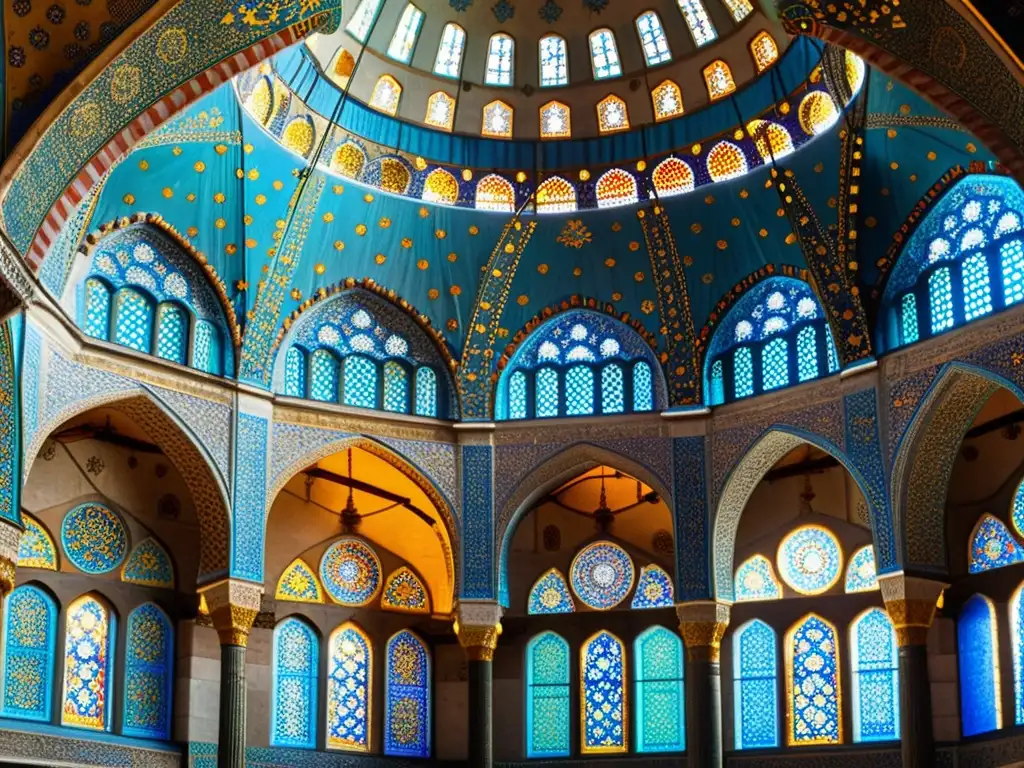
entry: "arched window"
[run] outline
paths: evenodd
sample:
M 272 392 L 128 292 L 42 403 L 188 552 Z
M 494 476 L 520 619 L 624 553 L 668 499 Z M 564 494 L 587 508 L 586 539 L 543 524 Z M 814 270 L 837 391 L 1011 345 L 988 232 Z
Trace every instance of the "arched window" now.
M 437 378 L 435 372 L 427 366 L 421 366 L 416 371 L 415 389 L 416 395 L 416 401 L 415 408 L 417 416 L 437 417 Z
M 575 611 L 575 605 L 564 576 L 557 568 L 551 568 L 535 582 L 530 592 L 528 600 L 528 614 L 533 615 L 537 614 L 570 613 Z
M 113 677 L 114 642 L 116 637 L 116 623 L 106 603 L 91 595 L 86 595 L 73 601 L 67 609 L 64 648 L 64 675 L 61 724 L 97 730 L 108 730 L 110 726 L 111 696 Z
M 361 43 L 365 43 L 379 11 L 383 0 L 361 0 L 347 26 L 346 31 Z
M 434 73 L 448 78 L 459 78 L 466 36 L 465 30 L 457 24 L 447 23 L 443 30 L 434 65 Z
M 506 366 L 499 381 L 496 412 L 499 419 L 538 418 L 572 415 L 650 411 L 664 404 L 660 388 L 655 392 L 654 370 L 651 366 L 657 364 L 646 342 L 617 321 L 589 310 L 578 310 L 552 318 L 534 331 L 519 347 Z
M 404 565 L 389 575 L 384 586 L 381 597 L 381 609 L 407 613 L 430 613 L 430 603 L 426 588 L 417 575 L 409 568 Z
M 542 87 L 564 86 L 568 84 L 568 58 L 566 41 L 560 35 L 550 34 L 542 37 L 539 43 L 540 82 Z
M 684 110 L 682 94 L 681 90 L 677 84 L 671 80 L 665 80 L 651 91 L 652 100 L 656 121 L 666 120 L 683 114 Z
M 852 593 L 878 590 L 879 586 L 877 578 L 875 559 L 872 545 L 867 545 L 854 552 L 850 558 L 845 577 L 845 592 Z
M 409 386 L 408 375 L 405 368 L 398 362 L 391 360 L 384 363 L 383 404 L 384 410 L 399 413 L 409 413 Z
M 555 101 L 550 101 L 541 107 L 539 111 L 541 138 L 563 138 L 571 136 L 571 111 L 568 105 Z
M 643 12 L 636 20 L 636 26 L 644 53 L 647 66 L 654 66 L 671 61 L 672 56 L 660 18 L 654 10 Z
M 636 203 L 638 199 L 638 192 L 636 179 L 631 174 L 624 170 L 615 168 L 605 172 L 598 180 L 595 187 L 598 207 L 603 208 Z
M 591 33 L 589 40 L 593 73 L 595 80 L 621 76 L 622 72 L 616 41 L 613 33 L 610 29 L 604 28 Z
M 725 316 L 712 338 L 706 360 L 710 404 L 714 405 L 809 380 L 834 372 L 837 366 L 830 329 L 816 296 L 808 284 L 792 278 L 777 277 L 766 280 L 749 289 Z M 719 362 L 722 382 L 721 388 L 713 381 Z M 719 391 L 723 395 L 722 402 L 715 399 Z
M 886 285 L 883 302 L 887 310 L 890 348 L 942 333 L 962 324 L 1015 304 L 1024 294 L 1024 276 L 1021 272 L 1022 248 L 1021 217 L 1024 210 L 1024 194 L 1012 179 L 996 176 L 976 175 L 965 178 L 948 190 L 921 222 L 907 241 Z M 1001 291 L 992 284 L 994 280 L 1001 282 Z
M 372 643 L 366 634 L 353 622 L 346 622 L 332 632 L 328 645 L 327 717 L 327 748 L 332 749 L 342 749 L 368 752 L 370 745 L 370 731 L 372 720 L 373 658 Z M 398 730 L 414 725 L 410 719 L 398 724 Z M 414 716 L 420 711 L 409 707 L 408 712 Z M 389 684 L 392 672 L 389 660 Z
M 193 361 L 193 366 L 202 371 L 216 375 L 222 375 L 223 350 L 221 339 L 221 331 L 210 322 L 198 319 L 195 325 L 193 349 L 192 355 Z
M 391 637 L 387 645 L 386 655 L 387 659 L 384 749 L 386 755 L 430 758 L 431 721 L 430 664 L 430 653 L 424 642 L 409 630 L 402 630 Z
M 774 39 L 768 31 L 762 31 L 750 42 L 749 46 L 758 74 L 769 68 L 778 58 L 778 49 Z
M 188 320 L 185 311 L 172 304 L 161 304 L 157 311 L 157 328 L 156 351 L 157 356 L 182 365 L 186 364 L 188 340 Z
M 630 128 L 627 105 L 624 100 L 614 94 L 610 94 L 596 104 L 599 132 L 604 133 L 626 130 Z
M 321 604 L 325 602 L 324 598 L 323 589 L 314 571 L 302 558 L 298 557 L 294 559 L 282 573 L 275 590 L 275 600 Z
M 724 3 L 728 9 L 732 17 L 734 22 L 738 23 L 745 19 L 749 14 L 753 12 L 753 6 L 749 0 L 724 0 Z
M 996 613 L 990 599 L 976 593 L 963 606 L 957 621 L 962 734 L 966 737 L 1000 729 L 1002 725 L 999 658 Z
M 675 157 L 669 157 L 658 164 L 652 174 L 652 181 L 660 197 L 667 197 L 692 191 L 695 185 L 693 171 L 685 161 Z
M 512 183 L 494 173 L 481 179 L 476 186 L 475 201 L 475 207 L 480 210 L 489 210 L 505 212 L 513 212 L 515 208 L 515 193 Z
M 794 149 L 791 136 L 786 128 L 774 122 L 770 121 L 757 119 L 749 122 L 746 127 L 746 131 L 754 141 L 760 155 L 767 162 L 780 159 L 792 153 Z
M 734 722 L 735 746 L 736 750 L 778 747 L 777 664 L 776 636 L 771 627 L 759 620 L 752 620 L 737 629 L 732 641 L 734 678 Z
M 94 278 L 88 278 L 85 283 L 85 313 L 83 329 L 88 335 L 105 340 L 109 339 L 110 329 L 111 291 L 104 281 Z
M 853 739 L 857 742 L 898 740 L 900 735 L 898 664 L 898 649 L 894 627 L 888 615 L 883 609 L 875 607 L 863 612 L 850 626 L 850 648 L 852 657 Z
M 818 135 L 826 132 L 839 120 L 839 110 L 829 94 L 824 91 L 812 91 L 803 98 L 798 108 L 798 117 L 801 127 L 807 135 Z
M 437 91 L 428 98 L 426 113 L 424 120 L 426 124 L 448 131 L 452 130 L 455 112 L 456 100 L 444 91 Z
M 577 206 L 575 189 L 571 183 L 559 176 L 553 176 L 543 181 L 536 189 L 536 206 L 538 213 L 553 213 L 575 211 Z
M 708 94 L 711 101 L 715 101 L 733 93 L 737 88 L 729 66 L 722 60 L 716 60 L 704 68 L 703 74 Z
M 153 603 L 146 603 L 132 611 L 127 618 L 124 684 L 123 734 L 165 740 L 170 738 L 173 707 L 174 676 L 173 671 L 175 653 L 173 628 L 167 614 Z
M 318 658 L 319 639 L 314 630 L 303 620 L 291 616 L 278 623 L 273 634 L 273 676 L 270 742 L 272 746 L 293 747 L 312 749 L 316 747 Z
M 485 84 L 495 86 L 511 86 L 513 81 L 514 53 L 514 39 L 505 33 L 497 33 L 491 37 L 489 42 L 485 76 Z
M 331 157 L 330 170 L 350 178 L 358 178 L 362 173 L 367 161 L 366 152 L 353 141 L 346 141 L 334 151 Z
M 495 100 L 485 105 L 482 112 L 482 122 L 481 131 L 482 135 L 504 138 L 512 137 L 514 111 L 511 106 L 500 100 Z
M 631 609 L 649 609 L 669 607 L 674 606 L 674 590 L 671 577 L 665 570 L 655 564 L 650 564 L 643 567 L 640 572 L 631 605 Z
M 310 399 L 328 402 L 338 402 L 338 386 L 339 366 L 335 355 L 327 349 L 318 349 L 313 352 L 310 359 Z
M 970 573 L 977 573 L 1018 563 L 1024 561 L 1024 551 L 1003 522 L 991 514 L 985 513 L 980 517 L 973 530 L 969 540 L 968 567 Z
M 677 0 L 678 5 L 695 43 L 698 48 L 713 41 L 717 38 L 717 33 L 711 21 L 701 0 Z
M 285 395 L 304 398 L 306 390 L 306 354 L 297 347 L 292 347 L 286 352 L 285 371 Z
M 367 358 L 357 355 L 353 355 L 346 358 L 344 364 L 344 403 L 348 405 L 373 409 L 376 405 L 376 395 L 378 384 L 378 375 L 376 366 Z
M 304 158 L 308 158 L 316 141 L 316 129 L 311 117 L 307 115 L 299 115 L 290 120 L 281 135 L 281 142 L 283 146 Z
M 748 162 L 741 149 L 733 143 L 726 141 L 721 141 L 709 151 L 706 160 L 706 164 L 709 175 L 713 181 L 722 181 L 737 177 L 747 172 L 748 168 Z
M 443 168 L 436 168 L 429 173 L 424 181 L 422 199 L 427 201 L 451 205 L 455 204 L 458 200 L 459 188 L 458 182 L 452 174 Z
M 580 649 L 581 701 L 581 752 L 585 754 L 600 753 L 622 753 L 628 750 L 628 726 L 626 721 L 627 703 L 625 646 L 616 636 L 606 631 L 600 631 L 584 642 Z
M 114 342 L 141 352 L 150 352 L 152 344 L 153 310 L 152 303 L 143 293 L 131 288 L 122 288 L 115 295 Z
M 14 589 L 4 603 L 3 680 L 2 713 L 4 717 L 47 722 L 51 719 L 51 699 L 54 681 L 55 648 L 57 629 L 57 604 L 48 592 L 32 583 Z
M 23 512 L 22 521 L 25 527 L 19 542 L 17 568 L 35 568 L 53 571 L 58 571 L 58 564 L 56 547 L 50 534 L 41 523 Z
M 685 746 L 684 652 L 682 643 L 677 633 L 661 626 L 653 626 L 637 637 L 634 643 L 637 752 L 658 752 L 683 751 Z
M 734 578 L 734 590 L 736 602 L 745 602 L 782 599 L 782 588 L 775 574 L 771 561 L 763 555 L 755 554 L 742 563 L 736 570 Z
M 387 51 L 389 57 L 406 64 L 410 63 L 424 16 L 423 12 L 410 2 L 405 8 L 399 21 Z
M 841 685 L 838 640 L 835 627 L 820 616 L 809 614 L 788 631 L 785 642 L 787 685 L 787 707 L 789 727 L 787 742 L 789 746 L 842 743 L 842 719 L 839 705 Z
M 567 757 L 570 753 L 571 711 L 569 646 L 563 638 L 553 632 L 546 631 L 531 639 L 526 650 L 526 715 L 527 757 Z
M 397 114 L 402 91 L 402 87 L 398 81 L 390 75 L 386 74 L 380 77 L 375 84 L 369 100 L 369 106 L 377 110 L 392 116 Z
M 1009 616 L 1013 661 L 1015 716 L 1015 725 L 1024 725 L 1024 582 L 1015 591 L 1009 603 Z

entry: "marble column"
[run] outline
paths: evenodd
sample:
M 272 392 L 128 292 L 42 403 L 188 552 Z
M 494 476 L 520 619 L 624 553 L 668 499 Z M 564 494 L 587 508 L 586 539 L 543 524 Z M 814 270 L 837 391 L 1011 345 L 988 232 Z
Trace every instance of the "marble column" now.
M 493 764 L 493 710 L 492 701 L 493 657 L 502 628 L 500 621 L 503 610 L 499 604 L 493 601 L 464 600 L 459 603 L 455 629 L 459 642 L 467 655 L 469 697 L 468 701 L 469 723 L 468 735 L 469 745 L 468 763 L 471 768 L 490 768 Z
M 729 605 L 712 601 L 696 601 L 677 605 L 676 610 L 686 651 L 686 739 L 688 768 L 723 768 L 722 702 L 720 657 L 721 641 L 731 618 Z
M 899 651 L 900 734 L 903 768 L 929 768 L 934 764 L 935 750 L 933 730 L 931 696 L 927 659 L 927 635 L 933 619 L 939 597 L 949 585 L 928 579 L 907 576 L 901 572 L 879 576 L 879 583 L 885 605 L 895 629 Z
M 221 644 L 221 661 L 218 742 L 218 768 L 245 768 L 246 710 L 246 650 L 249 633 L 260 608 L 262 585 L 231 579 L 227 579 L 200 589 L 200 593 L 204 597 Z

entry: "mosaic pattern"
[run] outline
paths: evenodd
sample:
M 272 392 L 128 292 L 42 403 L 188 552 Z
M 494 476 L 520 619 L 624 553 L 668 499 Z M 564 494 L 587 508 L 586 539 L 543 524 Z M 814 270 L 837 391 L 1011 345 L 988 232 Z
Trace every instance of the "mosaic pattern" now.
M 988 598 L 976 594 L 965 603 L 958 617 L 957 624 L 959 679 L 963 681 L 970 680 L 971 685 L 960 685 L 960 710 L 962 735 L 966 737 L 1000 729 L 1002 725 L 1002 712 L 1000 688 L 1000 673 L 996 615 L 994 606 Z
M 361 751 L 369 751 L 370 737 L 373 656 L 372 644 L 366 634 L 353 623 L 345 623 L 332 633 L 329 643 L 327 746 L 333 748 Z
M 570 567 L 570 581 L 574 593 L 585 605 L 596 610 L 606 610 L 614 607 L 623 601 L 633 586 L 635 573 L 632 560 L 623 548 L 611 542 L 603 541 L 590 544 L 576 555 Z
M 621 641 L 609 632 L 602 631 L 587 640 L 580 648 L 580 659 L 581 743 L 581 751 L 585 754 L 627 752 L 628 739 L 625 649 Z
M 90 595 L 86 595 L 73 602 L 67 610 L 64 655 L 64 676 L 61 724 L 97 730 L 108 730 L 110 713 L 111 664 L 114 654 L 115 623 L 106 605 Z
M 462 550 L 464 554 L 461 586 L 462 596 L 477 599 L 494 599 L 494 532 L 493 525 L 494 451 L 490 446 L 464 445 L 462 449 L 462 487 L 463 511 Z M 503 597 L 507 605 L 507 594 Z
M 653 626 L 636 638 L 634 645 L 636 681 L 635 685 L 637 752 L 672 752 L 685 750 L 685 720 L 684 649 L 679 634 L 661 626 Z
M 387 645 L 387 660 L 384 749 L 386 755 L 430 758 L 431 725 L 430 720 L 431 699 L 430 686 L 430 653 L 423 641 L 407 629 L 392 636 Z
M 414 613 L 430 613 L 430 606 L 425 586 L 412 570 L 404 565 L 388 576 L 384 586 L 381 601 L 382 609 Z
M 735 750 L 778 747 L 778 704 L 776 635 L 770 626 L 759 620 L 752 620 L 737 629 L 732 641 L 734 674 L 734 720 Z
M 152 538 L 147 538 L 138 544 L 132 551 L 121 572 L 121 581 L 152 587 L 173 589 L 175 580 L 175 572 L 170 556 L 161 544 Z
M 313 629 L 303 621 L 294 617 L 283 620 L 275 627 L 273 643 L 273 681 L 271 713 L 270 743 L 275 746 L 289 746 L 315 748 L 316 742 L 318 657 L 319 639 Z
M 812 614 L 790 629 L 786 637 L 787 695 L 788 720 L 791 726 L 786 739 L 789 746 L 842 743 L 842 730 L 839 652 L 835 627 L 820 617 Z
M 236 417 L 235 467 L 230 572 L 232 576 L 256 582 L 263 582 L 265 521 L 267 512 L 266 492 L 267 480 L 267 449 L 269 433 L 268 419 L 246 413 L 238 413 Z
M 756 554 L 746 560 L 737 568 L 735 577 L 734 598 L 736 602 L 770 600 L 782 599 L 782 588 L 776 577 L 771 561 L 763 555 Z
M 568 643 L 556 633 L 548 631 L 531 638 L 526 651 L 526 709 L 527 757 L 568 757 L 571 749 L 570 653 Z
M 25 567 L 56 571 L 58 567 L 56 549 L 53 540 L 42 524 L 34 518 L 26 514 L 21 518 L 25 527 L 20 539 L 18 553 L 18 568 Z
M 65 515 L 61 529 L 61 542 L 66 557 L 79 571 L 95 575 L 109 572 L 120 566 L 128 550 L 128 533 L 119 516 L 101 503 L 87 503 L 74 508 Z
M 174 663 L 175 645 L 172 625 L 165 613 L 154 604 L 148 603 L 137 608 L 129 614 L 126 634 L 124 706 L 122 732 L 127 735 L 166 740 L 170 738 L 173 707 Z
M 0 476 L 13 479 L 18 473 L 18 465 L 19 443 L 16 393 L 18 392 L 14 351 L 9 323 L 3 323 L 0 327 Z M 18 523 L 21 517 L 20 508 L 20 484 L 9 482 L 0 483 L 0 518 Z
M 640 572 L 631 605 L 632 609 L 644 609 L 670 607 L 674 605 L 674 592 L 671 578 L 665 570 L 656 565 L 650 564 L 643 567 Z
M 1003 567 L 1024 561 L 1024 551 L 1019 543 L 1014 538 L 1004 523 L 992 515 L 984 514 L 976 524 L 969 541 L 968 558 L 968 573 L 979 573 L 991 569 Z
M 563 574 L 556 568 L 551 568 L 536 581 L 531 589 L 528 599 L 527 614 L 544 614 L 571 613 L 575 611 L 575 604 L 569 591 L 568 585 Z
M 850 627 L 850 645 L 852 657 L 853 737 L 855 742 L 899 740 L 900 736 L 898 665 L 898 648 L 894 627 L 887 613 L 879 608 L 872 608 L 860 616 Z
M 301 558 L 296 558 L 284 571 L 278 581 L 275 592 L 275 599 L 295 602 L 318 603 L 324 603 L 324 595 L 319 581 L 313 569 Z
M 1024 584 L 1016 589 L 1009 603 L 1010 634 L 1012 646 L 1014 685 L 1014 725 L 1024 725 Z
M 4 663 L 2 713 L 4 717 L 49 722 L 51 715 L 51 701 L 54 679 L 55 649 L 58 617 L 56 601 L 43 589 L 33 585 L 22 585 L 11 592 L 5 603 L 4 628 Z
M 778 557 L 779 573 L 784 582 L 796 592 L 806 595 L 820 594 L 831 588 L 838 580 L 842 569 L 842 552 L 838 540 L 832 532 L 822 526 L 808 525 L 797 529 L 784 538 L 779 547 Z
M 381 589 L 381 566 L 376 554 L 367 544 L 356 538 L 342 538 L 333 543 L 323 554 L 320 564 L 320 579 L 328 595 L 337 603 L 350 606 L 363 606 L 372 601 Z
M 879 589 L 873 546 L 867 545 L 854 552 L 849 561 L 847 568 L 845 580 L 845 592 L 849 593 L 871 591 Z

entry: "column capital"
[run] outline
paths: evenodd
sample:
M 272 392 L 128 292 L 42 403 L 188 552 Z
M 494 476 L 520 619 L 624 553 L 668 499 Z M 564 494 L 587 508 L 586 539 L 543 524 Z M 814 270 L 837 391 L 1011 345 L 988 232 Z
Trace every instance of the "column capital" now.
M 12 522 L 5 520 L 0 520 L 0 599 L 5 598 L 13 589 L 15 585 L 20 539 L 23 531 L 21 527 Z
M 229 578 L 201 587 L 198 591 L 208 607 L 212 621 L 218 633 L 221 645 L 246 646 L 253 623 L 260 610 L 263 586 L 255 583 Z
M 689 659 L 693 661 L 709 661 L 717 663 L 720 659 L 720 644 L 730 621 L 731 605 L 715 601 L 694 601 L 677 604 L 676 609 L 680 630 Z
M 939 598 L 949 585 L 943 582 L 925 578 L 909 576 L 902 572 L 879 575 L 878 580 L 884 603 L 895 628 L 899 647 L 926 644 L 928 631 L 931 625 Z
M 471 600 L 461 600 L 458 605 L 457 616 L 454 623 L 454 630 L 470 661 L 492 661 L 499 637 L 502 631 L 501 619 L 504 609 L 495 601 Z

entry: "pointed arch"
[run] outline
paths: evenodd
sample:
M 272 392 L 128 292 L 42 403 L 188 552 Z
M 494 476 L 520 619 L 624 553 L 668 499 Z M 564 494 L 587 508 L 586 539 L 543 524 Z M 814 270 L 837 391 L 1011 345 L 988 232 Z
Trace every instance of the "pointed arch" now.
M 174 632 L 170 619 L 160 607 L 151 602 L 139 606 L 130 613 L 127 620 L 123 701 L 123 734 L 165 740 L 170 739 L 173 707 L 175 645 Z
M 356 623 L 349 621 L 342 624 L 332 632 L 328 641 L 327 724 L 327 748 L 366 752 L 371 749 L 371 738 L 373 718 L 373 644 L 366 632 Z
M 734 695 L 733 699 L 735 746 L 736 750 L 778 747 L 778 669 L 775 631 L 767 624 L 759 619 L 753 619 L 738 627 L 732 639 L 734 680 Z
M 563 637 L 552 631 L 544 631 L 531 638 L 527 645 L 525 655 L 526 703 L 526 750 L 528 758 L 545 757 L 569 757 L 571 750 L 571 729 L 570 654 L 569 645 Z
M 303 158 L 308 158 L 316 142 L 316 128 L 311 115 L 299 115 L 290 120 L 282 134 L 281 142 L 284 147 L 294 152 Z
M 724 60 L 719 59 L 712 62 L 703 69 L 703 76 L 710 101 L 714 102 L 736 91 L 736 84 L 729 66 Z
M 4 601 L 3 641 L 3 668 L 1 708 L 2 715 L 10 718 L 49 722 L 52 715 L 52 694 L 54 687 L 56 639 L 58 628 L 58 603 L 46 587 L 32 582 L 15 588 Z
M 636 751 L 642 753 L 685 751 L 685 657 L 683 644 L 678 633 L 659 625 L 654 625 L 636 637 L 633 646 L 635 670 Z
M 627 103 L 613 92 L 600 100 L 596 106 L 597 118 L 599 133 L 604 134 L 626 130 L 630 128 Z
M 417 635 L 409 630 L 401 630 L 390 638 L 387 644 L 386 653 L 384 753 L 389 755 L 427 758 L 431 756 L 432 711 L 431 688 L 431 653 L 425 642 Z
M 528 596 L 527 609 L 527 614 L 550 614 L 575 612 L 575 603 L 569 590 L 568 584 L 560 569 L 552 567 L 538 578 L 534 583 Z
M 512 106 L 499 99 L 490 102 L 483 107 L 482 114 L 481 135 L 503 138 L 510 138 L 513 133 L 513 122 L 514 110 Z
M 537 213 L 554 213 L 572 211 L 577 210 L 577 201 L 575 187 L 565 179 L 559 176 L 551 176 L 543 181 L 537 188 L 535 195 Z
M 453 129 L 455 115 L 456 99 L 443 90 L 432 93 L 428 99 L 424 123 L 449 132 Z
M 68 606 L 66 614 L 66 632 L 64 640 L 64 677 L 61 712 L 61 724 L 102 731 L 109 730 L 113 706 L 111 696 L 114 673 L 116 626 L 116 617 L 108 601 L 96 593 L 89 593 L 76 599 Z
M 998 640 L 997 616 L 993 602 L 984 595 L 975 594 L 965 602 L 957 618 L 958 658 L 959 667 L 961 727 L 965 737 L 1000 729 L 1003 721 Z
M 787 728 L 786 741 L 789 746 L 843 743 L 843 728 L 841 702 L 842 690 L 840 654 L 837 630 L 833 624 L 815 613 L 809 613 L 798 621 L 788 630 L 785 640 L 787 707 Z
M 402 85 L 388 73 L 380 76 L 373 88 L 369 101 L 369 106 L 379 111 L 392 116 L 397 114 L 402 93 Z
M 459 193 L 459 183 L 452 174 L 443 168 L 436 168 L 427 175 L 423 186 L 422 199 L 431 202 L 453 205 L 458 201 Z
M 44 525 L 35 518 L 27 514 L 23 514 L 22 521 L 25 527 L 19 542 L 17 566 L 47 570 L 57 571 L 59 562 L 56 546 L 52 537 Z
M 983 513 L 976 523 L 969 538 L 967 558 L 969 573 L 977 573 L 1018 563 L 1024 562 L 1024 548 L 1013 536 L 1005 523 L 989 513 Z
M 656 121 L 660 122 L 683 114 L 685 110 L 681 88 L 671 79 L 666 79 L 650 91 L 654 109 Z
M 598 207 L 603 208 L 636 203 L 638 199 L 638 186 L 635 176 L 622 169 L 614 168 L 607 171 L 599 177 L 595 186 L 595 191 Z
M 695 188 L 695 179 L 693 171 L 688 163 L 681 159 L 673 156 L 661 161 L 652 172 L 652 181 L 657 192 L 660 197 L 667 197 L 691 191 Z
M 283 571 L 277 583 L 275 591 L 275 599 L 289 601 L 321 604 L 326 602 L 324 597 L 323 588 L 315 572 L 302 557 L 296 557 Z
M 628 720 L 627 655 L 625 645 L 615 634 L 602 629 L 585 640 L 580 648 L 580 680 L 581 754 L 623 753 L 628 751 Z
M 271 746 L 315 748 L 317 740 L 317 698 L 319 666 L 319 637 L 315 629 L 303 618 L 289 616 L 278 622 L 273 631 L 270 742 Z
M 541 138 L 565 138 L 570 137 L 572 132 L 571 123 L 571 110 L 568 105 L 556 100 L 552 100 L 541 106 L 539 110 L 540 130 Z
M 849 645 L 851 656 L 853 716 L 853 742 L 892 741 L 900 739 L 898 643 L 895 630 L 889 615 L 882 608 L 872 607 L 859 614 L 851 623 L 849 633 Z
M 770 560 L 762 554 L 755 554 L 743 562 L 736 570 L 734 592 L 734 598 L 736 602 L 772 600 L 782 599 L 782 586 L 775 574 L 774 568 Z
M 631 604 L 631 609 L 647 609 L 667 607 L 672 607 L 675 603 L 673 583 L 669 574 L 662 568 L 655 564 L 649 564 L 642 567 L 639 574 Z
M 515 208 L 515 191 L 511 182 L 495 174 L 489 174 L 481 179 L 477 184 L 475 194 L 475 207 L 479 210 L 489 210 L 507 212 L 513 212 Z
M 383 589 L 381 600 L 381 609 L 410 613 L 430 614 L 430 604 L 427 590 L 422 581 L 412 569 L 404 565 L 394 571 L 388 576 Z
M 171 557 L 163 545 L 151 536 L 136 544 L 121 570 L 121 581 L 151 587 L 173 589 L 175 582 L 175 571 Z
M 850 593 L 879 590 L 879 586 L 873 545 L 868 544 L 858 549 L 851 555 L 847 566 L 844 587 L 845 593 Z

